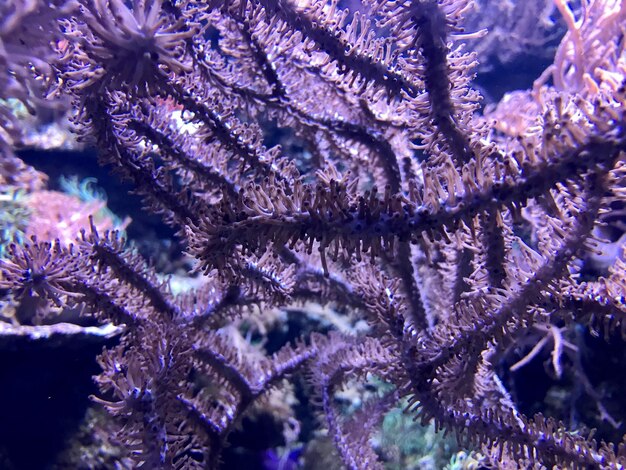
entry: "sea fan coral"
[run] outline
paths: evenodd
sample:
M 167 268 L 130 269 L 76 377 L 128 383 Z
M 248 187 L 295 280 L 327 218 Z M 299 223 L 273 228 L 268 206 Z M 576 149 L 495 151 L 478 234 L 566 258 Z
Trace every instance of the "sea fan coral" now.
M 185 41 L 196 33 L 196 28 L 181 19 L 176 19 L 172 11 L 168 12 L 161 0 L 152 1 L 134 0 L 131 8 L 121 0 L 85 0 L 81 5 L 81 15 L 65 23 L 66 37 L 70 44 L 66 46 L 66 58 L 71 60 L 71 68 L 64 73 L 64 80 L 68 82 L 72 88 L 93 88 L 97 91 L 102 91 L 106 88 L 115 89 L 121 88 L 129 92 L 136 92 L 148 97 L 158 86 L 159 77 L 163 77 L 166 71 L 176 73 L 189 71 L 189 66 L 184 64 L 182 57 L 186 46 Z
M 545 413 L 526 414 L 503 375 L 504 364 L 516 362 L 533 334 L 539 349 L 549 343 L 536 333 L 551 331 L 555 374 L 572 369 L 604 419 L 609 416 L 584 374 L 583 362 L 562 363 L 563 338 L 587 326 L 595 336 L 626 332 L 624 262 L 615 257 L 603 273 L 593 273 L 586 263 L 607 212 L 625 203 L 626 85 L 624 27 L 626 3 L 615 0 L 586 0 L 575 13 L 563 0 L 553 0 L 569 29 L 551 65 L 530 90 L 507 99 L 491 113 L 481 110 L 480 96 L 471 86 L 477 55 L 466 50 L 465 41 L 483 36 L 484 31 L 464 31 L 464 17 L 473 4 L 470 0 L 361 1 L 315 0 L 156 1 L 83 0 L 76 15 L 61 20 L 64 36 L 55 65 L 59 79 L 53 91 L 72 97 L 78 131 L 96 147 L 101 160 L 132 185 L 149 210 L 160 215 L 195 261 L 196 288 L 175 296 L 167 282 L 114 232 L 100 232 L 92 222 L 73 245 L 34 241 L 26 247 L 15 246 L 0 267 L 3 286 L 20 298 L 26 295 L 80 308 L 84 317 L 125 327 L 118 344 L 101 354 L 98 401 L 118 420 L 116 436 L 137 468 L 215 468 L 224 454 L 229 439 L 248 411 L 292 373 L 304 372 L 325 429 L 345 466 L 356 469 L 385 468 L 371 435 L 388 411 L 402 399 L 419 421 L 454 434 L 460 443 L 478 449 L 486 463 L 501 468 L 620 468 L 626 466 L 626 446 L 594 441 L 572 418 L 569 427 Z M 308 325 L 273 345 L 240 320 L 305 301 L 329 304 L 364 320 L 359 335 L 311 331 Z M 338 393 L 349 384 L 365 399 L 350 413 L 342 412 Z M 372 376 L 382 385 L 367 393 Z

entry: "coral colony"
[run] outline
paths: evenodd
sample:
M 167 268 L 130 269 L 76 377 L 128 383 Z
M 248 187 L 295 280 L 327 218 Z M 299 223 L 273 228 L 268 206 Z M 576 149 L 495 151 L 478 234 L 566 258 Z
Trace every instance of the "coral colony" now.
M 404 402 L 406 415 L 454 436 L 494 468 L 622 468 L 626 463 L 624 444 L 601 442 L 546 415 L 521 413 L 496 368 L 510 346 L 533 331 L 533 348 L 521 363 L 548 350 L 556 376 L 575 364 L 565 359 L 576 349 L 564 334 L 577 325 L 603 338 L 626 336 L 626 277 L 621 244 L 592 276 L 587 265 L 608 246 L 604 230 L 626 198 L 626 40 L 626 2 L 618 0 L 546 1 L 566 30 L 551 64 L 529 90 L 507 95 L 499 104 L 484 109 L 471 81 L 479 59 L 469 45 L 489 32 L 466 28 L 465 18 L 481 3 L 470 0 L 126 0 L 6 0 L 0 3 L 0 177 L 3 190 L 41 191 L 43 176 L 19 158 L 21 124 L 9 104 L 18 102 L 30 110 L 65 105 L 79 139 L 97 150 L 100 162 L 133 186 L 147 208 L 172 228 L 194 264 L 196 287 L 178 292 L 115 231 L 97 224 L 95 210 L 74 209 L 75 237 L 56 236 L 54 230 L 27 231 L 7 246 L 0 267 L 6 308 L 32 308 L 31 327 L 58 326 L 51 319 L 67 308 L 120 330 L 119 341 L 102 352 L 95 401 L 114 418 L 113 439 L 123 447 L 128 468 L 165 469 L 217 468 L 232 434 L 246 414 L 297 378 L 308 382 L 319 426 L 336 446 L 336 468 L 383 469 L 386 461 L 372 438 L 387 412 Z M 303 304 L 328 307 L 363 320 L 357 335 L 331 328 L 305 333 L 270 353 L 237 330 L 242 320 Z M 381 385 L 350 413 L 341 408 L 337 394 L 375 380 Z M 269 137 L 272 125 L 293 143 L 280 145 Z M 264 459 L 281 469 L 276 454 Z M 296 451 L 284 463 L 295 469 Z M 608 415 L 599 397 L 596 411 Z

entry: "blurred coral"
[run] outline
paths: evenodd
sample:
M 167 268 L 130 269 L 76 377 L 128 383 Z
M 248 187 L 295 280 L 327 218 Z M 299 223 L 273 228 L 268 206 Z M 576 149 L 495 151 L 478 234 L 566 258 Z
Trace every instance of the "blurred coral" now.
M 106 199 L 81 200 L 78 196 L 55 191 L 41 190 L 26 195 L 24 203 L 29 211 L 29 219 L 25 231 L 27 238 L 34 236 L 40 240 L 59 240 L 65 245 L 74 242 L 81 232 L 89 227 L 89 219 L 93 219 L 95 225 L 100 231 L 114 230 L 124 230 L 130 220 L 121 221 L 116 219 L 114 215 L 106 209 Z

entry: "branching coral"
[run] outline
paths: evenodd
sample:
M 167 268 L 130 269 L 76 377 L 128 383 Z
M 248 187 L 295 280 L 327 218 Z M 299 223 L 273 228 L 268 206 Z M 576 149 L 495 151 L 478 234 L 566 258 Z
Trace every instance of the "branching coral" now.
M 603 0 L 583 2 L 582 18 L 576 20 L 566 3 L 554 0 L 569 29 L 553 65 L 531 91 L 504 102 L 492 114 L 479 112 L 480 96 L 470 87 L 476 56 L 464 50 L 464 41 L 485 33 L 464 31 L 463 18 L 473 4 L 467 0 L 365 1 L 355 10 L 344 9 L 338 0 L 123 2 L 119 0 L 84 0 L 76 16 L 63 21 L 68 44 L 56 65 L 62 78 L 55 91 L 73 96 L 80 133 L 95 142 L 102 160 L 135 186 L 149 208 L 175 229 L 207 280 L 201 289 L 175 297 L 147 263 L 126 250 L 118 235 L 90 229 L 71 247 L 39 242 L 17 249 L 2 266 L 3 286 L 55 302 L 82 305 L 86 315 L 127 326 L 119 346 L 101 355 L 102 375 L 97 379 L 105 396 L 95 399 L 120 420 L 119 435 L 138 468 L 199 468 L 216 466 L 229 433 L 249 408 L 292 371 L 305 370 L 319 397 L 325 427 L 348 468 L 382 468 L 379 456 L 369 445 L 372 431 L 398 399 L 408 399 L 408 411 L 479 449 L 494 467 L 614 468 L 626 465 L 626 447 L 596 442 L 539 413 L 531 418 L 520 412 L 497 374 L 496 364 L 510 344 L 535 325 L 550 329 L 578 323 L 624 333 L 624 264 L 616 258 L 603 277 L 583 280 L 580 272 L 605 212 L 624 202 L 624 174 L 626 81 L 622 2 Z M 317 333 L 269 357 L 223 333 L 234 317 L 249 311 L 313 300 L 360 313 L 370 326 L 359 337 Z M 389 384 L 391 391 L 370 401 L 350 417 L 341 416 L 335 402 L 336 391 L 349 380 L 361 381 L 373 374 Z M 264 128 L 269 119 L 290 132 L 310 157 L 306 164 L 271 141 Z M 25 273 L 38 271 L 37 285 Z

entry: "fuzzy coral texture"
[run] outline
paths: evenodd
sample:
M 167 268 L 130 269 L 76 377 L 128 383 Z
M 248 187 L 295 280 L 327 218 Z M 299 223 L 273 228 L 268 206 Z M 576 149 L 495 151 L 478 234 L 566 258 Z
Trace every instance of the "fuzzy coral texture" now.
M 88 224 L 74 242 L 37 239 L 11 247 L 1 266 L 1 287 L 10 291 L 14 302 L 36 301 L 42 311 L 79 306 L 83 315 L 124 327 L 121 341 L 100 355 L 99 396 L 93 398 L 117 418 L 116 440 L 123 443 L 133 468 L 216 468 L 229 436 L 244 415 L 290 375 L 303 372 L 315 390 L 324 427 L 347 469 L 373 469 L 385 466 L 370 437 L 386 413 L 403 398 L 416 418 L 452 433 L 481 453 L 485 463 L 502 468 L 622 468 L 626 463 L 625 447 L 597 441 L 546 416 L 521 414 L 496 372 L 496 365 L 509 346 L 531 330 L 537 341 L 530 355 L 551 347 L 555 374 L 560 374 L 571 345 L 563 335 L 568 326 L 582 323 L 599 335 L 626 334 L 626 277 L 621 245 L 597 276 L 581 276 L 587 259 L 607 244 L 601 235 L 611 211 L 626 199 L 626 42 L 626 1 L 584 0 L 575 10 L 564 0 L 553 1 L 567 28 L 553 62 L 530 90 L 513 94 L 483 111 L 472 82 L 477 56 L 464 47 L 487 32 L 464 30 L 464 19 L 474 6 L 472 0 L 233 0 L 229 1 L 11 0 L 0 7 L 0 99 L 16 98 L 33 107 L 41 101 L 71 99 L 77 133 L 97 148 L 101 161 L 132 184 L 149 209 L 174 228 L 205 280 L 198 289 L 177 295 L 138 254 L 127 249 L 119 235 Z M 337 305 L 369 322 L 359 335 L 313 333 L 269 355 L 232 331 L 235 318 L 303 302 Z M 5 188 L 37 186 L 37 175 L 13 153 L 19 142 L 18 124 L 4 107 L 0 113 L 0 181 Z M 343 384 L 374 377 L 390 385 L 349 416 L 341 412 L 334 397 Z M 267 122 L 289 131 L 303 152 L 268 144 Z

